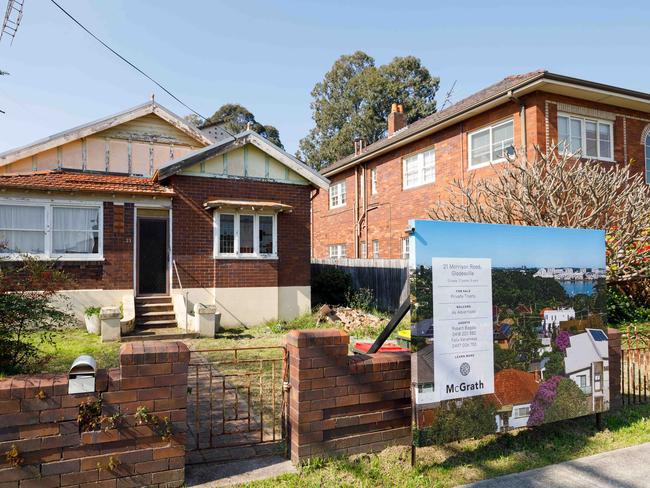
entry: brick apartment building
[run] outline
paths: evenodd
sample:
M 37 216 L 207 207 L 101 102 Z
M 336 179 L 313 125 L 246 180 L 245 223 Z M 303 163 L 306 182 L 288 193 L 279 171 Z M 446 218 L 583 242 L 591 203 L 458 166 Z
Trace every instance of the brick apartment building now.
M 511 76 L 441 111 L 407 126 L 400 106 L 394 104 L 388 119 L 386 137 L 327 167 L 320 172 L 331 180 L 330 191 L 316 191 L 312 207 L 312 258 L 405 258 L 408 254 L 407 226 L 409 219 L 428 218 L 428 209 L 445 196 L 448 185 L 452 180 L 476 173 L 479 178 L 494 174 L 493 166 L 506 162 L 504 154 L 525 151 L 532 159 L 535 144 L 543 151 L 557 141 L 565 142 L 572 151 L 580 149 L 586 157 L 612 165 L 630 163 L 633 171 L 642 174 L 650 183 L 650 94 L 638 92 L 541 71 Z
M 79 316 L 86 306 L 118 306 L 126 297 L 170 298 L 182 292 L 190 311 L 195 304 L 215 305 L 223 325 L 254 325 L 268 319 L 289 319 L 310 310 L 310 197 L 314 187 L 327 191 L 328 181 L 314 170 L 250 130 L 216 139 L 210 131 L 201 131 L 153 101 L 134 108 L 0 154 L 0 258 L 4 262 L 22 259 L 25 254 L 52 261 L 74 277 L 74 289 L 60 291 L 71 298 L 73 309 Z M 146 317 L 165 319 L 170 311 L 151 311 Z

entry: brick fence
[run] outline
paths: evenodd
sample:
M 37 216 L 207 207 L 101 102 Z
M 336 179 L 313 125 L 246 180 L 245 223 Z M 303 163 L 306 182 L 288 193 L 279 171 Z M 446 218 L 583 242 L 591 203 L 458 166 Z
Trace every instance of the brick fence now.
M 294 330 L 287 334 L 286 342 L 290 359 L 290 428 L 291 458 L 294 464 L 313 456 L 321 456 L 379 451 L 392 444 L 411 444 L 410 353 L 390 353 L 350 356 L 348 352 L 349 337 L 346 333 L 335 329 L 315 329 L 311 330 Z
M 0 488 L 96 487 L 107 488 L 150 486 L 159 487 L 176 487 L 184 484 L 188 347 L 180 342 L 136 342 L 123 345 L 120 352 L 120 368 L 98 371 L 94 394 L 68 395 L 68 377 L 61 374 L 11 377 L 0 381 Z M 81 402 L 96 402 L 100 400 L 104 417 L 102 430 L 81 433 L 77 419 Z M 15 448 L 13 460 L 19 461 L 19 466 L 12 466 L 6 454 Z M 149 416 L 135 414 L 140 407 L 146 407 Z M 113 415 L 115 427 L 107 420 Z

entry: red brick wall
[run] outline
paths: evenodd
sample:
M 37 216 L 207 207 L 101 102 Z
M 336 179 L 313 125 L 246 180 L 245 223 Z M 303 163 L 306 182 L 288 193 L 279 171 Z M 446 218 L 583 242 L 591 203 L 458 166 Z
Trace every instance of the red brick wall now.
M 462 179 L 473 173 L 479 178 L 489 177 L 494 174 L 490 167 L 468 171 L 468 133 L 487 125 L 512 117 L 514 122 L 514 141 L 517 148 L 521 146 L 519 106 L 510 102 L 370 160 L 358 166 L 357 171 L 366 173 L 365 181 L 368 211 L 365 218 L 359 189 L 356 188 L 354 167 L 330 177 L 333 184 L 346 179 L 348 196 L 346 207 L 330 210 L 327 191 L 321 191 L 315 197 L 313 203 L 313 244 L 312 255 L 317 258 L 328 258 L 328 244 L 347 244 L 347 257 L 360 257 L 355 250 L 355 200 L 359 205 L 358 215 L 361 220 L 359 242 L 367 241 L 368 257 L 371 257 L 372 240 L 379 240 L 379 258 L 401 258 L 401 239 L 409 219 L 426 219 L 430 208 L 446 198 L 448 185 L 455 179 Z M 526 106 L 526 140 L 528 157 L 534 158 L 534 145 L 538 143 L 543 151 L 546 146 L 546 112 L 548 107 L 548 128 L 550 141 L 557 141 L 557 103 L 562 102 L 584 107 L 602 110 L 617 114 L 614 126 L 615 159 L 619 164 L 629 160 L 634 173 L 642 173 L 645 159 L 641 136 L 644 129 L 650 122 L 650 115 L 621 108 L 537 91 L 522 98 Z M 436 150 L 436 182 L 410 189 L 402 189 L 402 158 L 433 146 Z M 370 194 L 370 172 L 374 167 L 377 171 L 378 192 L 375 196 Z
M 291 459 L 295 464 L 314 456 L 344 455 L 381 450 L 391 444 L 411 444 L 411 414 L 410 391 L 411 378 L 409 353 L 394 353 L 348 356 L 349 337 L 346 333 L 335 329 L 316 329 L 312 330 L 295 330 L 287 334 L 286 342 L 290 360 L 290 395 L 289 412 Z
M 160 487 L 184 486 L 188 350 L 186 344 L 173 342 L 143 342 L 123 344 L 120 354 L 121 368 L 98 371 L 95 394 L 68 395 L 68 375 L 19 376 L 0 380 L 0 484 L 1 488 L 94 487 L 147 486 Z M 81 402 L 102 398 L 103 415 L 124 414 L 123 423 L 119 428 L 80 433 L 77 418 Z M 169 418 L 173 426 L 173 436 L 163 441 L 159 432 L 148 425 L 139 425 L 133 413 L 141 406 L 146 406 L 150 413 L 160 419 Z M 21 464 L 15 468 L 8 464 L 5 453 L 13 447 L 17 448 Z M 118 464 L 111 469 L 108 465 L 111 459 Z
M 173 254 L 178 266 L 184 288 L 201 287 L 251 287 L 306 286 L 310 281 L 310 199 L 311 187 L 307 186 L 250 180 L 181 176 L 172 176 L 168 182 L 176 193 L 173 203 Z M 205 201 L 220 198 L 273 201 L 293 206 L 293 212 L 278 214 L 278 260 L 235 260 L 213 259 L 213 229 L 212 212 L 202 208 Z

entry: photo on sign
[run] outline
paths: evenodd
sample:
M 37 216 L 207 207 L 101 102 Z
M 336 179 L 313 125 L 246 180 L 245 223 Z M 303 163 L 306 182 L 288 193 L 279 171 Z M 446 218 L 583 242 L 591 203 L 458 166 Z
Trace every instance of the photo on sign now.
M 412 349 L 412 376 L 417 416 L 416 445 L 427 445 L 562 420 L 608 410 L 610 402 L 605 273 L 605 239 L 603 230 L 591 230 L 416 220 L 411 222 L 410 245 L 414 252 L 410 256 L 412 319 L 410 336 L 404 338 Z

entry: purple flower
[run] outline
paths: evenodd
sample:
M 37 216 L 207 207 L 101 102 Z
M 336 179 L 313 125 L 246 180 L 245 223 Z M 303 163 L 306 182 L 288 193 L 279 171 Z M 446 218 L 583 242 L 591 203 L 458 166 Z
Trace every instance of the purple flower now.
M 543 423 L 545 415 L 545 409 L 552 405 L 557 395 L 557 386 L 564 377 L 558 376 L 553 376 L 548 380 L 541 384 L 533 399 L 531 406 L 530 415 L 526 425 L 531 426 L 540 425 Z
M 555 341 L 556 348 L 561 352 L 564 353 L 568 347 L 570 347 L 571 343 L 570 338 L 570 333 L 567 331 L 560 331 Z

